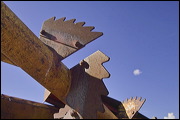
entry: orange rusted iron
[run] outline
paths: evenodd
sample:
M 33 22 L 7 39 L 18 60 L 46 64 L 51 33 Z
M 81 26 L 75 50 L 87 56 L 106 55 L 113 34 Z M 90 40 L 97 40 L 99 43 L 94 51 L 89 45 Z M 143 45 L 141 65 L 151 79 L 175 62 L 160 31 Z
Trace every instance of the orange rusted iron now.
M 58 108 L 48 105 L 47 105 L 40 103 L 23 99 L 6 95 L 2 94 L 1 97 L 1 119 L 51 119 L 55 118 L 53 116 L 54 113 L 58 112 Z
M 71 81 L 70 70 L 60 61 L 61 57 L 52 49 L 49 48 L 40 40 L 36 36 L 6 5 L 2 2 L 1 3 L 1 52 L 5 57 L 3 58 L 6 58 L 16 65 L 22 69 L 32 77 L 43 86 L 47 89 L 51 91 L 58 98 L 63 100 L 64 96 L 67 94 L 70 87 Z M 61 71 L 59 72 L 54 72 L 56 71 Z

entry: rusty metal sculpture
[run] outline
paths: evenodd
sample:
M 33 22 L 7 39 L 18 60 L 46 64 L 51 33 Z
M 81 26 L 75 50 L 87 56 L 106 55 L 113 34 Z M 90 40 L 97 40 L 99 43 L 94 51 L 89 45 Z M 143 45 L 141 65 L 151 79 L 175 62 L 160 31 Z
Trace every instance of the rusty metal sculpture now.
M 103 82 L 103 78 L 107 78 L 111 76 L 103 66 L 102 63 L 109 61 L 110 58 L 100 51 L 99 50 L 81 61 L 80 63 L 70 69 L 67 68 L 61 61 L 70 55 L 82 48 L 86 45 L 99 37 L 104 33 L 100 32 L 93 32 L 94 26 L 83 26 L 85 22 L 74 23 L 75 19 L 65 21 L 65 17 L 55 21 L 55 17 L 49 19 L 44 22 L 40 34 L 40 39 L 35 36 L 22 22 L 2 1 L 1 4 L 1 31 L 2 29 L 1 36 L 1 60 L 10 64 L 15 65 L 21 68 L 34 78 L 38 82 L 46 88 L 45 92 L 44 101 L 50 103 L 55 106 L 45 105 L 41 103 L 36 103 L 36 105 L 43 106 L 40 111 L 33 111 L 33 109 L 38 109 L 38 106 L 33 106 L 36 102 L 30 102 L 27 100 L 20 99 L 4 95 L 1 95 L 2 103 L 1 118 L 55 118 L 64 119 L 68 118 L 75 119 L 84 119 L 88 118 L 91 119 L 102 118 L 106 119 L 139 118 L 147 118 L 138 112 L 145 101 L 135 98 L 126 100 L 122 103 L 107 96 L 109 92 Z M 27 115 L 16 115 L 17 111 L 9 108 L 8 104 L 13 104 L 11 105 L 17 108 L 20 112 L 23 106 L 17 103 L 23 103 L 28 112 Z M 45 116 L 38 113 L 41 112 L 48 114 Z M 9 102 L 9 98 L 14 100 Z M 34 113 L 34 116 L 29 115 Z M 16 100 L 17 102 L 12 102 Z

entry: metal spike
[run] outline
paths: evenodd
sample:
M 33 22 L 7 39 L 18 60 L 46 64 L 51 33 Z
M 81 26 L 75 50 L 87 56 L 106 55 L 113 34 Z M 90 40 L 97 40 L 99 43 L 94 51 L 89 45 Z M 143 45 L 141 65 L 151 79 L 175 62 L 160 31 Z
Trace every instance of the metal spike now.
M 93 26 L 88 26 L 84 27 L 85 29 L 91 31 L 96 27 Z
M 139 97 L 137 100 L 141 101 L 142 97 Z
M 77 22 L 79 23 L 74 23 L 79 26 L 82 26 L 86 23 L 84 22 Z
M 67 17 L 63 17 L 55 21 L 61 21 L 61 22 L 65 20 L 66 18 Z
M 134 100 L 138 99 L 137 98 L 137 96 L 132 99 Z
M 68 23 L 74 23 L 76 19 L 71 19 L 64 22 Z

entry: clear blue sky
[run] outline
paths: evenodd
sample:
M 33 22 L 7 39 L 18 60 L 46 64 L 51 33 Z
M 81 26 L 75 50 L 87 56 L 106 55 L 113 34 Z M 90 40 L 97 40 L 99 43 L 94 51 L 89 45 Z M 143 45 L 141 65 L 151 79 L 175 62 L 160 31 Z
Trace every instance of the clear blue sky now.
M 65 16 L 67 20 L 75 18 L 77 23 L 84 21 L 87 23 L 83 26 L 96 26 L 93 31 L 102 32 L 105 34 L 104 35 L 92 42 L 82 49 L 62 61 L 68 68 L 75 66 L 81 60 L 98 50 L 101 51 L 111 58 L 109 62 L 103 64 L 112 76 L 103 80 L 109 92 L 109 96 L 118 100 L 121 101 L 131 97 L 140 96 L 147 99 L 139 112 L 150 118 L 154 116 L 161 118 L 167 117 L 168 113 L 174 113 L 175 118 L 179 118 L 179 11 L 179 1 L 146 1 L 142 2 L 124 1 L 95 1 L 97 2 L 85 1 L 81 2 L 75 1 L 32 2 L 34 1 L 24 2 L 6 1 L 5 3 L 29 28 L 33 33 L 39 37 L 39 33 L 43 22 L 48 19 L 54 16 L 58 19 Z M 20 68 L 1 62 L 1 93 L 34 101 L 41 102 L 43 101 L 44 87 L 43 87 Z M 140 69 L 140 74 L 134 76 L 133 71 L 137 69 Z

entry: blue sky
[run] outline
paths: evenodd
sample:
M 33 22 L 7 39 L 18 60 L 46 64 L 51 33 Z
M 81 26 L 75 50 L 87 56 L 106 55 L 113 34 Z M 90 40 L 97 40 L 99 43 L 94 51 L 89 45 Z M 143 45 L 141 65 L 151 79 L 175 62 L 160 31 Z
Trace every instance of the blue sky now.
M 94 31 L 103 32 L 103 36 L 90 43 L 85 47 L 62 61 L 69 69 L 74 66 L 82 60 L 98 50 L 101 51 L 110 57 L 110 61 L 103 64 L 112 76 L 103 80 L 109 92 L 109 96 L 123 102 L 127 98 L 138 96 L 139 97 L 146 98 L 146 101 L 139 112 L 151 119 L 154 115 L 158 118 L 163 118 L 168 116 L 168 113 L 173 113 L 174 117 L 179 119 L 179 40 L 179 1 L 145 1 L 141 2 L 133 1 L 84 1 L 83 2 L 77 1 L 69 1 L 35 2 L 31 1 L 27 2 L 13 1 L 5 1 L 4 3 L 24 22 L 35 35 L 39 37 L 39 33 L 43 22 L 48 19 L 55 16 L 58 19 L 66 16 L 66 20 L 72 19 L 76 19 L 75 23 L 83 21 L 87 23 L 83 26 L 95 26 Z M 43 102 L 44 87 L 42 86 L 20 68 L 1 62 L 1 93 L 9 95 L 39 102 Z M 135 69 L 136 71 L 136 75 L 132 74 Z

